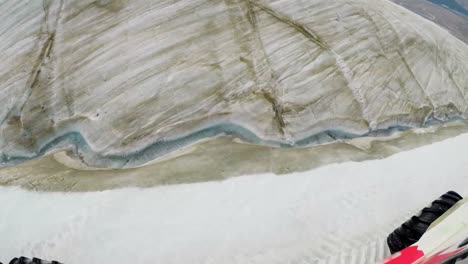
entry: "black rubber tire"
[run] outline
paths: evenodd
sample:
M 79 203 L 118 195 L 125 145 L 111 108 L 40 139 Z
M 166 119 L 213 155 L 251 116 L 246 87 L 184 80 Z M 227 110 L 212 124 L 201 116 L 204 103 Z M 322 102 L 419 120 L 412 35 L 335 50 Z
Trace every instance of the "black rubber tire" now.
M 10 261 L 9 264 L 64 264 L 56 261 L 51 261 L 51 262 L 39 259 L 40 258 L 36 258 L 30 259 L 25 257 L 21 257 L 19 258 L 15 258 Z
M 12 259 L 9 263 L 10 264 L 15 264 L 19 263 L 19 262 L 18 258 L 16 258 Z
M 387 244 L 392 254 L 400 251 L 418 241 L 426 231 L 432 223 L 459 201 L 463 199 L 460 195 L 453 191 L 449 191 L 433 202 L 430 206 L 423 209 L 419 215 L 413 217 L 391 233 L 387 238 Z

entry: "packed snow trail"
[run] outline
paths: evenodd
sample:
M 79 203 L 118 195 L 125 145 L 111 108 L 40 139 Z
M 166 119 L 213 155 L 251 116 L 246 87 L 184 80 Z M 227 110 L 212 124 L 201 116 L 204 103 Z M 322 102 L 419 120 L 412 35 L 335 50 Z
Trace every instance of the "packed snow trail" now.
M 468 195 L 468 133 L 444 141 L 395 155 L 383 160 L 334 164 L 307 172 L 279 176 L 268 174 L 233 178 L 225 181 L 167 186 L 144 189 L 124 189 L 83 193 L 39 193 L 11 187 L 0 187 L 0 262 L 22 255 L 57 260 L 68 264 L 89 263 L 163 263 L 167 264 L 206 263 L 241 264 L 256 263 L 375 263 L 389 253 L 384 242 L 386 235 L 409 217 L 443 193 L 452 189 L 463 195 Z

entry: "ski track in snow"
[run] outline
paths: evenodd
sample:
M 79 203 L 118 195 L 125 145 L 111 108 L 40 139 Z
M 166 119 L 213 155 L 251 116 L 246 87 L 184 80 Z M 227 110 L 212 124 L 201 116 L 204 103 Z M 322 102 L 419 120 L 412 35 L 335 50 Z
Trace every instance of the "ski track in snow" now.
M 452 189 L 463 195 L 468 195 L 468 133 L 442 142 L 397 154 L 386 159 L 330 165 L 311 171 L 280 176 L 266 174 L 233 178 L 225 181 L 167 186 L 144 189 L 124 189 L 83 193 L 39 193 L 11 187 L 0 187 L 0 262 L 21 255 L 60 260 L 68 264 L 89 263 L 162 263 L 166 264 L 209 263 L 269 264 L 344 263 L 375 263 L 389 254 L 385 242 L 386 235 L 408 218 L 445 192 Z

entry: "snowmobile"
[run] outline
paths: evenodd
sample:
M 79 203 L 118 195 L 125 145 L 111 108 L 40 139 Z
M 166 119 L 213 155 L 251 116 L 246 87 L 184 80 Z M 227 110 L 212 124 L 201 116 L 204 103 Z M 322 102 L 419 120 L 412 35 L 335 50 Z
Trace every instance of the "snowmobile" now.
M 419 213 L 403 224 L 388 236 L 387 241 L 390 251 L 395 254 L 382 262 L 387 264 L 468 264 L 468 199 L 463 199 L 457 192 L 450 191 L 440 197 Z

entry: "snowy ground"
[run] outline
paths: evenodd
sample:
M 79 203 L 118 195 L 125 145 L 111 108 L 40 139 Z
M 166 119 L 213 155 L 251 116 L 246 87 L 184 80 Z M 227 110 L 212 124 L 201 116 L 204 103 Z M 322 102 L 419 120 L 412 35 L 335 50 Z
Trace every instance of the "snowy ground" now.
M 125 189 L 86 193 L 39 193 L 13 188 L 0 187 L 0 260 L 6 261 L 15 256 L 23 255 L 58 260 L 68 264 L 89 263 L 143 263 L 186 264 L 211 263 L 215 264 L 282 263 L 375 263 L 388 253 L 384 242 L 386 235 L 408 217 L 446 191 L 451 189 L 468 196 L 468 133 L 439 143 L 395 155 L 384 160 L 332 165 L 308 172 L 279 176 L 269 174 L 235 178 L 220 182 L 167 186 L 148 189 Z

